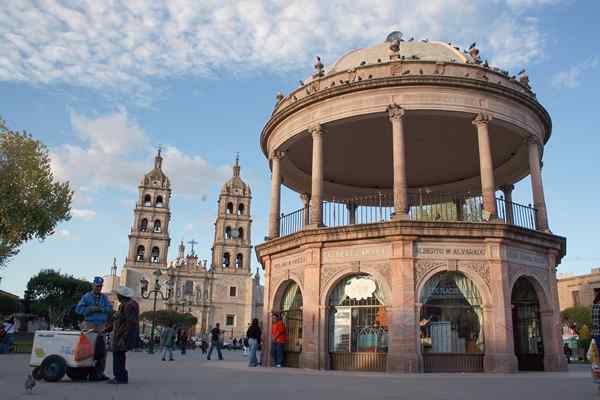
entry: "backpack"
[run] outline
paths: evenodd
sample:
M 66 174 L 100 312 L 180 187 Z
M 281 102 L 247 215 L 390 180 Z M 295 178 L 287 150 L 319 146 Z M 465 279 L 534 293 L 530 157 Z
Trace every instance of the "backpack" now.
M 3 340 L 7 333 L 7 331 L 5 329 L 3 323 L 0 327 L 0 341 Z

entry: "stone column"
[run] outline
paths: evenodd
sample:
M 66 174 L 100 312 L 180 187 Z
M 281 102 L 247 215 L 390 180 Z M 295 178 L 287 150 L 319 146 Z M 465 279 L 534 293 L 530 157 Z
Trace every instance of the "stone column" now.
M 408 219 L 408 187 L 406 169 L 406 145 L 403 124 L 403 119 L 405 112 L 403 108 L 395 104 L 390 104 L 387 109 L 389 118 L 392 125 L 392 136 L 394 180 L 393 182 L 394 204 L 394 215 L 393 219 L 398 220 L 403 220 Z
M 510 184 L 511 185 L 504 185 L 500 188 L 503 192 L 505 203 L 506 222 L 510 224 L 514 224 L 514 219 L 512 199 L 512 193 L 514 189 L 514 185 Z
M 413 260 L 413 239 L 409 240 L 399 240 L 392 242 L 392 255 L 390 259 L 391 267 L 391 280 L 390 284 L 392 291 L 391 303 L 386 311 L 389 323 L 389 344 L 387 356 L 387 372 L 417 373 L 422 369 L 422 363 L 420 355 L 418 336 L 417 316 L 416 312 L 415 299 L 417 295 L 415 289 L 415 280 Z
M 271 300 L 272 296 L 271 289 L 271 256 L 262 257 L 262 263 L 264 270 L 263 304 L 262 323 L 261 329 L 263 334 L 263 351 L 261 351 L 261 365 L 268 368 L 271 364 L 271 354 L 270 350 L 271 336 L 271 328 L 272 320 L 271 316 L 272 308 Z
M 536 229 L 541 231 L 550 232 L 548 224 L 547 214 L 541 171 L 541 162 L 540 151 L 541 143 L 537 138 L 531 137 L 528 141 L 529 165 L 530 170 L 534 207 L 536 210 Z
M 320 323 L 320 291 L 321 287 L 320 283 L 321 259 L 320 255 L 321 251 L 321 243 L 307 245 L 303 251 L 305 264 L 303 272 L 304 278 L 302 283 L 303 313 L 302 344 L 301 362 L 300 364 L 301 368 L 320 369 L 320 357 L 319 353 L 320 343 L 320 331 L 319 327 Z
M 309 131 L 312 136 L 313 145 L 312 152 L 312 183 L 311 194 L 310 227 L 311 228 L 323 227 L 322 211 L 323 181 L 323 140 L 322 136 L 323 132 L 321 125 L 317 125 L 310 128 Z
M 279 237 L 280 233 L 280 206 L 281 184 L 280 161 L 283 156 L 283 152 L 276 151 L 275 150 L 271 156 L 272 170 L 271 195 L 271 207 L 269 215 L 269 228 L 268 235 L 269 239 L 273 239 Z
M 566 358 L 562 349 L 561 325 L 559 299 L 557 282 L 556 281 L 556 268 L 560 260 L 559 252 L 553 249 L 549 251 L 548 259 L 549 267 L 547 270 L 549 287 L 550 291 L 547 295 L 549 303 L 545 310 L 540 311 L 544 349 L 544 371 L 567 371 L 568 367 Z
M 302 202 L 304 211 L 303 214 L 303 223 L 304 227 L 308 226 L 310 223 L 310 217 L 309 210 L 310 198 L 311 198 L 310 194 L 304 193 L 300 195 Z
M 493 162 L 489 134 L 488 125 L 491 120 L 490 116 L 479 112 L 473 122 L 477 129 L 480 164 L 480 171 L 482 187 L 482 192 L 484 212 L 489 215 L 489 220 L 497 219 L 497 210 L 495 192 L 496 189 L 494 175 Z M 484 220 L 488 217 L 484 215 Z

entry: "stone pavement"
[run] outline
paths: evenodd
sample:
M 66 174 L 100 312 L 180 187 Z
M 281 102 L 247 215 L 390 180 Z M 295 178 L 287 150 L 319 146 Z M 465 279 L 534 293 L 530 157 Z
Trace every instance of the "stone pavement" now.
M 258 400 L 275 399 L 279 400 L 394 399 L 468 400 L 472 399 L 503 400 L 567 399 L 571 400 L 600 399 L 600 391 L 592 384 L 589 369 L 584 366 L 574 366 L 568 373 L 523 373 L 508 375 L 474 374 L 440 374 L 396 375 L 391 374 L 301 370 L 296 369 L 246 368 L 246 361 L 239 352 L 224 352 L 225 361 L 206 361 L 198 352 L 190 351 L 185 357 L 178 354 L 175 362 L 161 362 L 158 355 L 149 355 L 145 353 L 128 353 L 129 385 L 109 385 L 105 383 L 74 383 L 65 378 L 61 383 L 48 383 L 40 381 L 31 395 L 25 394 L 23 384 L 30 369 L 28 355 L 0 355 L 0 399 L 89 400 L 179 399 Z M 109 354 L 108 365 L 113 365 Z

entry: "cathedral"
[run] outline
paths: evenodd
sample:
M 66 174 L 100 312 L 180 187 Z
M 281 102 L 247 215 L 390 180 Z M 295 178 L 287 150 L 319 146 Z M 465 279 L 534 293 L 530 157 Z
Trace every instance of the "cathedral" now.
M 187 253 L 183 242 L 179 243 L 177 259 L 168 261 L 168 250 L 170 243 L 169 225 L 171 216 L 170 202 L 172 193 L 169 179 L 162 170 L 162 159 L 160 149 L 155 157 L 154 168 L 144 176 L 138 187 L 139 195 L 134 210 L 133 222 L 129 235 L 129 250 L 119 279 L 113 266 L 111 276 L 106 277 L 105 287 L 110 288 L 118 281 L 136 291 L 135 300 L 140 304 L 140 312 L 152 311 L 154 298 L 151 292 L 158 282 L 164 299 L 159 293 L 156 310 L 165 309 L 192 314 L 198 321 L 192 332 L 198 336 L 207 332 L 219 322 L 227 339 L 243 337 L 252 319 L 260 315 L 263 304 L 263 289 L 260 284 L 258 271 L 253 276 L 251 265 L 252 242 L 251 237 L 251 189 L 240 177 L 239 157 L 233 167 L 233 175 L 223 186 L 219 195 L 217 217 L 215 223 L 215 233 L 210 264 L 199 259 L 194 250 L 195 241 L 188 242 L 191 246 Z M 142 329 L 145 335 L 149 333 L 149 324 L 143 324 Z

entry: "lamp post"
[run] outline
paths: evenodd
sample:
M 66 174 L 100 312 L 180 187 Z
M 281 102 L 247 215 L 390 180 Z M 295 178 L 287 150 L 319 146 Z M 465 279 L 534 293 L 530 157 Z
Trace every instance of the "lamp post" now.
M 148 290 L 149 283 L 144 277 L 140 281 L 142 290 L 142 294 L 141 294 L 144 299 L 149 299 L 152 295 L 154 296 L 153 303 L 153 314 L 151 328 L 151 336 L 148 351 L 149 355 L 150 354 L 154 353 L 154 336 L 156 321 L 156 307 L 157 299 L 159 295 L 163 301 L 167 301 L 171 297 L 172 291 L 168 289 L 167 295 L 163 294 L 161 287 L 160 280 L 161 273 L 160 269 L 156 269 L 153 273 L 155 279 L 154 286 L 152 290 Z M 167 286 L 171 287 L 173 283 L 170 279 L 167 283 Z

